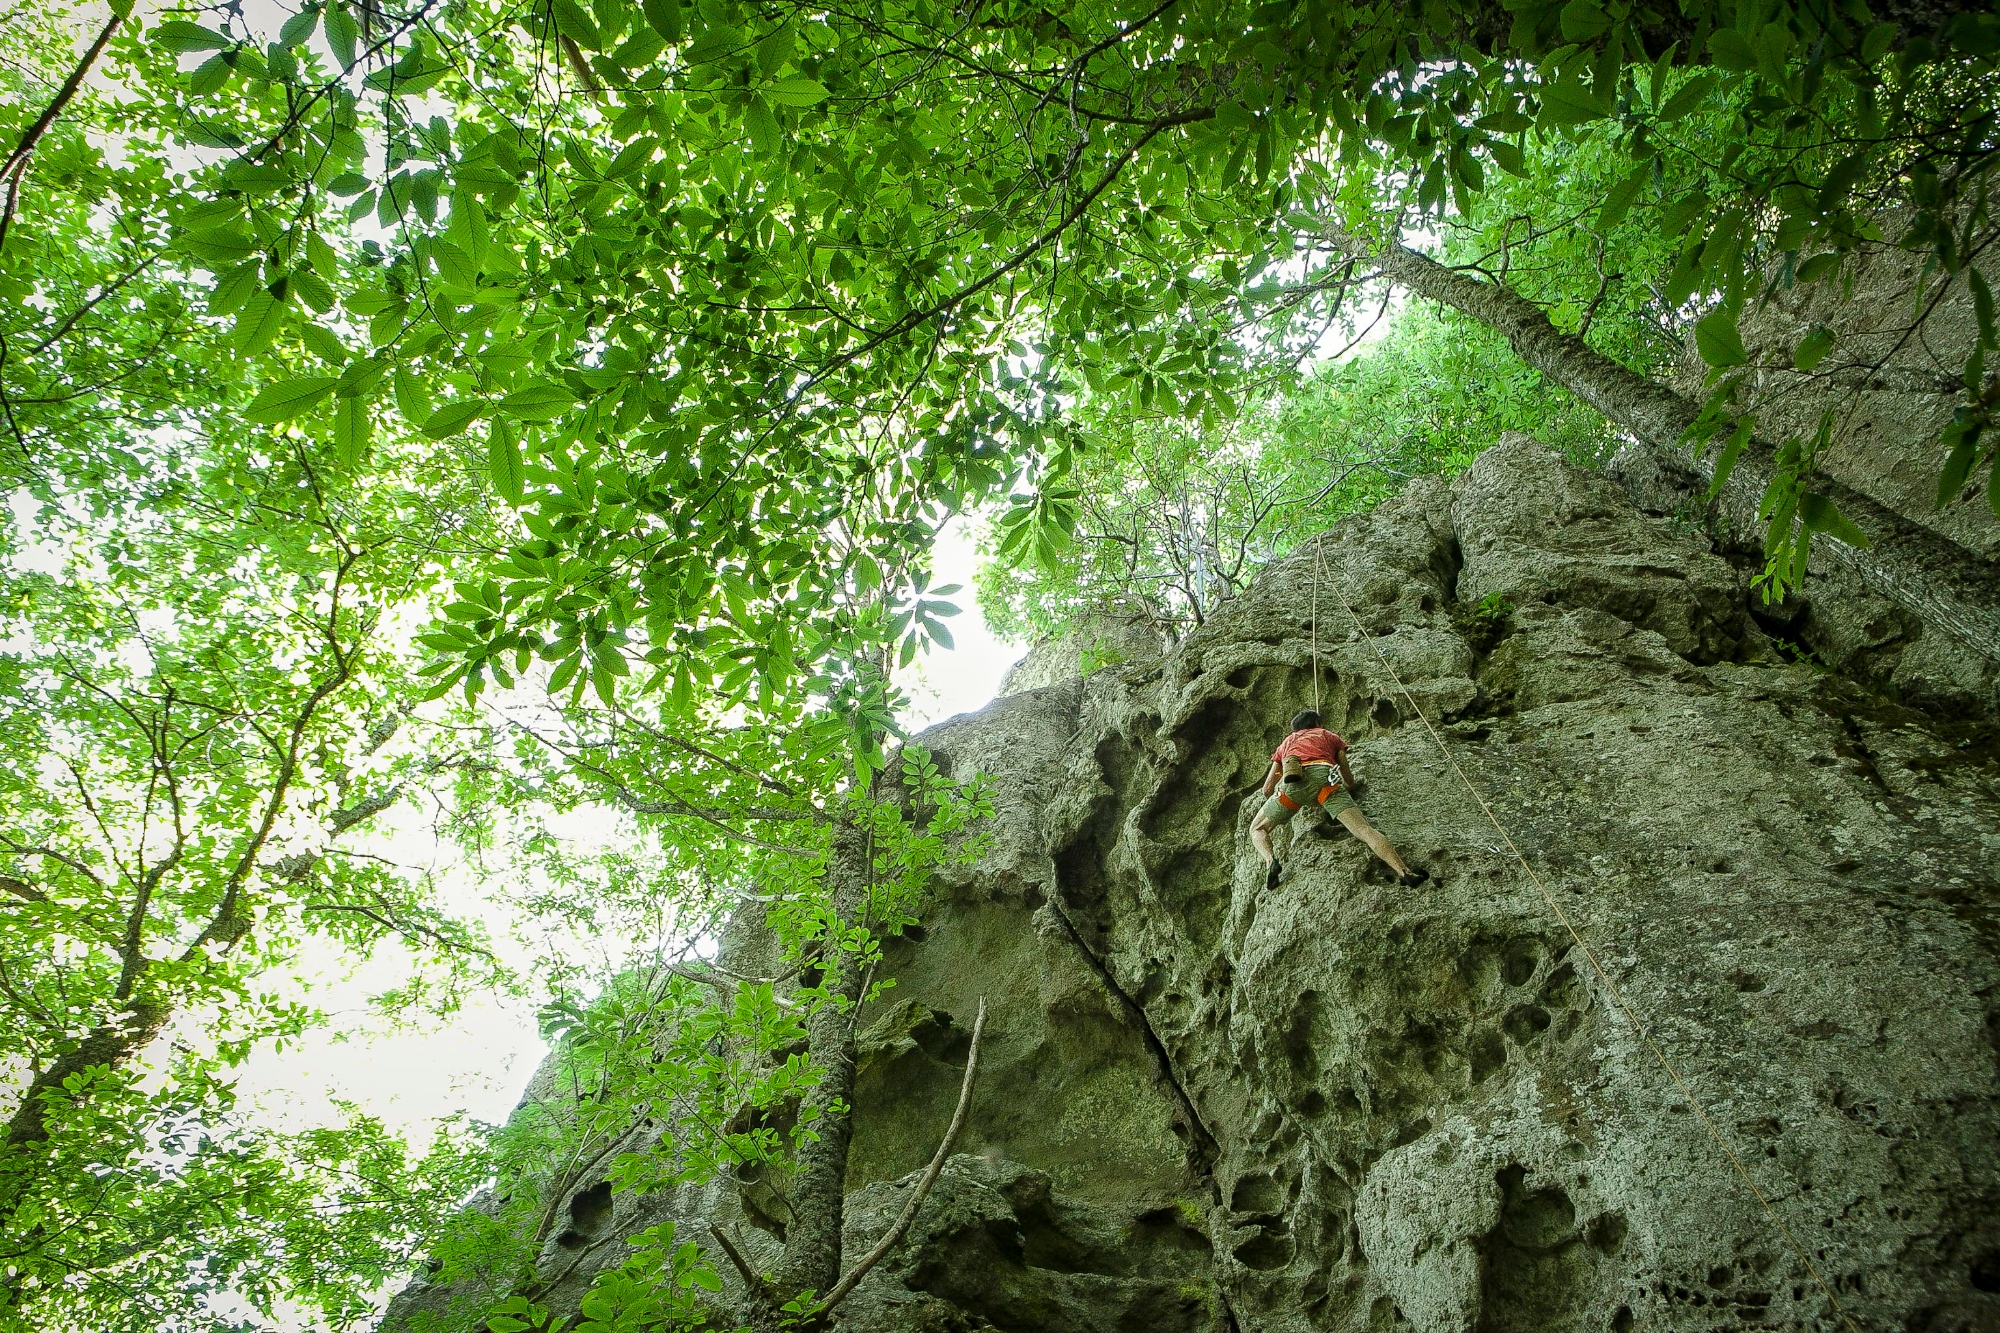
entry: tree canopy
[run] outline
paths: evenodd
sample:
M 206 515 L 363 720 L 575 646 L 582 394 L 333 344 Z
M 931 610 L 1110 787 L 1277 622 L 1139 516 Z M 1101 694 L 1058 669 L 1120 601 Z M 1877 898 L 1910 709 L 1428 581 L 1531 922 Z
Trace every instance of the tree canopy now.
M 227 1299 L 352 1323 L 418 1248 L 504 1276 L 521 1240 L 440 1239 L 439 1218 L 484 1172 L 549 1177 L 639 1106 L 680 1105 L 675 1175 L 746 1155 L 789 1160 L 802 1189 L 838 1170 L 828 1134 L 714 1136 L 697 1127 L 720 1104 L 779 1095 L 759 1060 L 800 1039 L 809 1049 L 777 1082 L 837 1116 L 842 1025 L 931 868 L 965 851 L 981 802 L 895 750 L 901 667 L 949 646 L 961 589 L 938 581 L 932 539 L 957 514 L 991 521 L 982 600 L 1001 627 L 1039 634 L 1114 602 L 1181 633 L 1276 553 L 1416 472 L 1458 467 L 1503 428 L 1533 429 L 1583 460 L 1648 431 L 1765 471 L 1769 594 L 1799 583 L 1812 541 L 1891 542 L 1816 467 L 1829 431 L 1771 439 L 1740 322 L 1776 293 L 1846 282 L 1863 258 L 1895 249 L 1922 257 L 1927 282 L 1907 338 L 1960 292 L 1978 323 L 1949 429 L 1912 447 L 1945 502 L 1982 483 L 2000 514 L 1991 206 L 2000 21 L 1982 5 L 1726 0 L 1388 4 L 872 0 L 848 7 L 734 0 L 310 0 L 258 25 L 241 6 L 136 7 L 13 7 L 0 33 L 0 474 L 8 489 L 0 657 L 0 1006 L 21 1088 L 0 1168 L 8 1320 L 219 1327 Z M 549 1107 L 481 1146 L 410 1155 L 364 1117 L 306 1140 L 252 1134 L 231 1106 L 231 1068 L 319 1019 L 272 990 L 308 938 L 355 955 L 401 947 L 428 973 L 403 999 L 445 1005 L 468 988 L 539 988 L 578 1077 L 606 1077 L 665 1028 L 714 1037 L 590 1113 Z M 768 901 L 791 961 L 821 977 L 795 1013 L 775 1004 L 772 980 L 704 971 L 695 946 L 745 893 Z M 475 924 L 478 895 L 503 895 L 549 939 L 618 916 L 619 965 L 587 977 L 552 947 L 525 963 Z M 1866 379 L 1869 361 L 1820 325 L 1784 351 L 1801 373 Z M 687 1295 L 704 1271 L 667 1238 L 621 1281 Z M 428 823 L 458 867 L 445 879 L 381 853 L 400 824 Z M 790 1257 L 791 1297 L 841 1271 L 835 1253 Z M 338 1183 L 361 1163 L 393 1189 L 352 1209 Z M 1692 398 L 1665 382 L 1690 341 L 1706 379 Z M 582 816 L 619 830 L 611 844 L 565 830 Z M 220 1256 L 199 1279 L 173 1279 L 200 1249 Z

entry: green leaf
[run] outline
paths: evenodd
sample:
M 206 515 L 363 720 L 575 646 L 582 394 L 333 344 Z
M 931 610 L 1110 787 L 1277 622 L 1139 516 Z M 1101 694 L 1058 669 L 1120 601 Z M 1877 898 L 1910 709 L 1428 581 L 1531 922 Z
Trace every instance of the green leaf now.
M 1670 98 L 1658 116 L 1662 122 L 1671 123 L 1685 117 L 1703 103 L 1720 83 L 1720 77 L 1712 73 L 1703 73 L 1689 80 Z
M 752 95 L 745 108 L 744 122 L 756 151 L 761 155 L 770 156 L 777 154 L 782 146 L 780 130 L 774 114 L 762 97 Z
M 309 351 L 327 363 L 338 366 L 349 360 L 350 352 L 336 335 L 319 324 L 308 323 L 301 326 L 300 333 L 301 339 Z
M 206 50 L 226 49 L 236 44 L 230 38 L 186 20 L 169 20 L 152 29 L 151 38 L 154 45 L 176 55 L 185 54 Z
M 304 376 L 267 386 L 256 395 L 245 410 L 245 419 L 258 424 L 276 424 L 303 414 L 331 395 L 337 382 L 337 376 Z
M 1637 167 L 1613 186 L 1606 196 L 1598 217 L 1597 225 L 1600 231 L 1608 231 L 1618 225 L 1628 212 L 1640 189 L 1651 174 L 1652 164 L 1648 162 Z
M 535 422 L 548 422 L 575 404 L 576 396 L 564 386 L 551 381 L 536 382 L 506 395 L 497 403 L 500 410 L 518 419 Z
M 1563 36 L 1568 42 L 1589 43 L 1610 29 L 1614 21 L 1595 0 L 1572 0 L 1562 8 L 1560 20 Z
M 489 430 L 488 468 L 497 491 L 512 504 L 518 505 L 521 501 L 525 482 L 525 470 L 517 436 L 512 425 L 503 419 L 496 419 Z
M 1720 28 L 1711 37 L 1709 47 L 1711 58 L 1716 65 L 1734 72 L 1743 72 L 1753 70 L 1757 67 L 1757 53 L 1745 35 L 1733 28 Z
M 393 373 L 392 382 L 395 400 L 399 411 L 406 421 L 414 426 L 426 420 L 431 412 L 431 402 L 427 387 L 408 367 L 398 366 Z
M 1662 210 L 1659 225 L 1660 234 L 1670 240 L 1684 236 L 1691 225 L 1709 206 L 1710 200 L 1704 192 L 1697 190 L 1690 194 L 1677 197 L 1669 201 Z
M 276 43 L 282 48 L 297 47 L 307 41 L 318 26 L 320 15 L 318 6 L 309 4 L 297 14 L 288 19 L 280 29 Z
M 765 86 L 764 93 L 771 101 L 780 105 L 803 108 L 815 105 L 829 97 L 828 90 L 816 80 L 803 77 L 790 77 Z
M 431 438 L 443 438 L 461 433 L 473 422 L 489 412 L 492 406 L 486 399 L 472 398 L 451 401 L 440 406 L 424 421 L 422 428 L 425 435 Z
M 339 461 L 348 466 L 353 466 L 361 460 L 369 441 L 371 430 L 371 419 L 367 400 L 360 395 L 336 398 L 334 437 L 334 452 Z
M 684 36 L 680 0 L 643 0 L 643 11 L 647 21 L 668 42 L 679 42 Z
M 335 295 L 330 286 L 309 269 L 297 269 L 286 275 L 290 289 L 297 293 L 302 303 L 318 313 L 323 314 L 332 309 L 336 300 Z
M 274 340 L 286 314 L 285 303 L 266 290 L 260 290 L 249 297 L 239 312 L 231 335 L 233 344 L 244 354 L 253 354 L 262 350 Z
M 791 23 L 787 21 L 780 23 L 755 44 L 754 51 L 759 71 L 766 79 L 776 74 L 790 58 L 795 46 L 795 36 Z
M 1827 177 L 1817 197 L 1817 206 L 1821 213 L 1831 212 L 1843 202 L 1870 163 L 1871 152 L 1864 150 L 1850 154 L 1834 167 Z
M 1574 76 L 1542 89 L 1542 109 L 1537 123 L 1544 129 L 1557 129 L 1573 127 L 1603 118 L 1611 112 L 1610 104 L 1585 87 Z
M 490 235 L 484 209 L 476 197 L 461 188 L 450 195 L 450 218 L 445 235 L 469 260 L 476 271 L 484 268 L 490 245 Z
M 1799 509 L 1800 517 L 1808 533 L 1823 533 L 1852 547 L 1867 548 L 1870 544 L 1868 537 L 1826 497 L 1817 493 L 1808 491 L 1801 495 Z
M 191 94 L 198 97 L 209 95 L 221 89 L 229 79 L 232 69 L 224 53 L 218 53 L 207 60 L 190 73 L 188 85 Z
M 326 11 L 324 18 L 324 35 L 330 51 L 343 70 L 351 68 L 355 63 L 360 32 L 358 22 L 343 4 L 335 4 Z
M 1709 494 L 1711 501 L 1720 495 L 1740 455 L 1742 449 L 1751 437 L 1752 429 L 1752 418 L 1746 416 L 1739 419 L 1719 454 L 1714 468 Z
M 375 71 L 362 81 L 364 88 L 400 96 L 412 96 L 424 92 L 454 69 L 450 63 L 430 56 L 421 47 L 413 47 L 393 65 Z
M 557 31 L 587 50 L 597 50 L 601 48 L 602 38 L 597 26 L 590 16 L 573 0 L 552 0 L 552 12 Z
M 1702 360 L 1711 367 L 1724 368 L 1742 364 L 1748 359 L 1738 328 L 1737 313 L 1725 307 L 1716 309 L 1698 321 L 1695 330 L 1697 350 Z
M 667 40 L 648 24 L 643 24 L 634 28 L 633 33 L 612 51 L 609 58 L 620 67 L 627 70 L 635 70 L 651 64 L 667 46 Z
M 1802 372 L 1810 372 L 1820 363 L 1835 344 L 1836 336 L 1828 326 L 1821 324 L 1815 326 L 1800 342 L 1794 352 L 1794 366 Z
M 1871 66 L 1879 60 L 1891 47 L 1899 30 L 1895 23 L 1883 22 L 1872 27 L 1863 40 L 1860 53 L 1861 64 Z
M 1976 460 L 1979 431 L 1973 426 L 1967 414 L 1961 412 L 1944 431 L 1943 439 L 1949 443 L 1949 454 L 1938 481 L 1937 508 L 1942 509 L 1957 499 L 1969 476 Z
M 217 316 L 227 315 L 241 308 L 248 299 L 263 288 L 262 265 L 255 259 L 236 267 L 219 277 L 208 298 L 207 307 L 210 314 Z
M 1981 344 L 1988 350 L 2000 350 L 2000 330 L 1996 330 L 1996 314 L 1994 297 L 1987 280 L 1977 268 L 1968 265 L 1966 271 L 1968 284 L 1972 293 L 1978 330 Z

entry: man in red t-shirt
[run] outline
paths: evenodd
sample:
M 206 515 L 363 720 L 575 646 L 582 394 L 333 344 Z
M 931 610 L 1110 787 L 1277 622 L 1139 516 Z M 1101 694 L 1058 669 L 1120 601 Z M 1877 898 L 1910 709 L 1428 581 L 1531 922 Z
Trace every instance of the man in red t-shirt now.
M 1318 712 L 1308 709 L 1293 717 L 1290 733 L 1274 752 L 1262 790 L 1267 799 L 1249 829 L 1252 842 L 1267 867 L 1266 889 L 1276 887 L 1282 871 L 1272 846 L 1271 833 L 1286 823 L 1310 799 L 1336 818 L 1396 873 L 1400 884 L 1410 888 L 1428 881 L 1428 872 L 1409 868 L 1385 836 L 1371 826 L 1351 793 L 1355 781 L 1346 759 L 1348 744 L 1335 733 L 1322 727 Z

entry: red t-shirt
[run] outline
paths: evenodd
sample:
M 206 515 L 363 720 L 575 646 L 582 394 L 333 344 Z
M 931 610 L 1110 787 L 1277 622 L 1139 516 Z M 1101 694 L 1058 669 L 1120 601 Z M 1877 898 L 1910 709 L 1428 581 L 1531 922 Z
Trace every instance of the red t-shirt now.
M 1271 760 L 1282 767 L 1282 762 L 1288 755 L 1296 757 L 1302 764 L 1325 764 L 1334 767 L 1349 745 L 1335 733 L 1322 727 L 1308 729 L 1292 733 L 1276 748 Z

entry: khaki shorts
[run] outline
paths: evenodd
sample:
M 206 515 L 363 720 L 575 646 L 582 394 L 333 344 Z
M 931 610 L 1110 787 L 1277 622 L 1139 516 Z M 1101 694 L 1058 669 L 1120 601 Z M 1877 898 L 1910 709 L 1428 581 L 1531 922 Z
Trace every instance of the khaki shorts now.
M 1330 765 L 1307 765 L 1302 779 L 1281 781 L 1278 792 L 1266 800 L 1258 815 L 1274 828 L 1284 825 L 1307 803 L 1322 792 L 1326 793 L 1320 801 L 1321 806 L 1331 818 L 1348 809 L 1359 809 L 1358 803 L 1339 781 L 1338 776 Z M 1290 799 L 1293 804 L 1288 806 L 1280 795 Z

